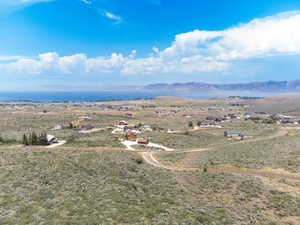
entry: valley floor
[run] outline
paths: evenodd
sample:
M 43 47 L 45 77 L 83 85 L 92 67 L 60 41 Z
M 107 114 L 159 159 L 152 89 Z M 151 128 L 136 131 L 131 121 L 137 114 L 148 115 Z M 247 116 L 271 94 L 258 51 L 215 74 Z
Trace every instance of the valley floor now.
M 230 114 L 245 115 L 253 106 L 255 110 L 260 100 L 240 104 L 240 100 L 222 99 L 204 101 L 162 98 L 155 100 L 124 102 L 100 103 L 63 104 L 59 103 L 47 104 L 39 103 L 34 106 L 1 110 L 0 169 L 0 224 L 10 225 L 43 224 L 59 225 L 63 224 L 124 225 L 211 225 L 253 225 L 298 225 L 300 220 L 300 132 L 299 125 L 256 122 L 242 118 L 236 118 L 220 122 L 217 126 L 197 127 L 198 121 L 203 121 L 212 116 L 218 117 Z M 35 146 L 22 146 L 20 138 L 28 131 L 44 132 L 46 130 L 58 138 L 58 142 L 47 147 Z M 238 139 L 223 137 L 226 130 L 238 130 L 244 136 Z M 127 129 L 137 132 L 137 139 L 133 141 L 126 140 L 125 135 Z M 73 121 L 91 129 L 70 128 L 68 124 Z M 128 126 L 125 131 L 119 125 L 128 121 Z M 289 113 L 295 117 L 300 115 L 299 111 Z M 138 144 L 140 139 L 148 142 L 142 145 Z M 56 124 L 67 125 L 62 129 Z

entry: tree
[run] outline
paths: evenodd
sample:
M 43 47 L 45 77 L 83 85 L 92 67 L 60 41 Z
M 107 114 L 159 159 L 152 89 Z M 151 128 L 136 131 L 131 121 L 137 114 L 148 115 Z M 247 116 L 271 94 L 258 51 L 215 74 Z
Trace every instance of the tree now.
M 47 135 L 44 131 L 44 133 L 40 134 L 38 138 L 38 144 L 40 145 L 44 145 L 42 146 L 47 145 L 48 145 Z
M 29 144 L 28 138 L 27 135 L 24 134 L 23 136 L 23 140 L 22 143 L 26 146 L 30 145 Z
M 189 127 L 193 127 L 193 122 L 191 121 L 189 121 L 188 124 Z
M 32 139 L 32 145 L 38 145 L 38 137 L 34 131 L 33 131 L 31 135 Z
M 32 139 L 32 134 L 29 134 L 28 140 L 28 144 L 31 145 L 33 144 Z

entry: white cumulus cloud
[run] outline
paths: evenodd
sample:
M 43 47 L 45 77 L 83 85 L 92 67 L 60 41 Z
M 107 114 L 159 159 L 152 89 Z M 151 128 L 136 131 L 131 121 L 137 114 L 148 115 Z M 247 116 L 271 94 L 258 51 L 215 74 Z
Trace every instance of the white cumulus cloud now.
M 174 58 L 179 57 L 189 57 L 199 55 L 215 60 L 228 61 L 237 59 L 241 59 L 257 57 L 263 57 L 275 55 L 296 54 L 300 54 L 300 12 L 295 12 L 282 13 L 271 17 L 254 20 L 247 24 L 243 24 L 223 31 L 206 31 L 196 30 L 192 32 L 177 35 L 173 44 L 161 53 L 164 57 Z
M 192 73 L 224 71 L 228 70 L 232 64 L 238 61 L 256 58 L 263 58 L 275 56 L 300 55 L 300 12 L 296 11 L 283 13 L 261 19 L 256 19 L 248 23 L 239 25 L 225 30 L 215 31 L 196 30 L 191 32 L 180 34 L 176 36 L 174 41 L 167 49 L 160 50 L 154 46 L 148 57 L 137 57 L 137 53 L 135 49 L 127 56 L 117 53 L 113 53 L 109 56 L 105 57 L 101 56 L 92 58 L 87 57 L 85 54 L 77 54 L 69 56 L 59 56 L 56 52 L 41 54 L 35 58 L 19 58 L 12 62 L 0 64 L 0 69 L 6 73 L 37 74 L 91 74 L 95 75 L 108 74 L 186 74 Z M 117 16 L 108 12 L 104 15 L 113 20 L 122 20 Z
M 118 24 L 122 22 L 123 20 L 121 16 L 119 16 L 107 11 L 104 11 L 102 14 L 103 16 L 114 21 L 115 21 L 116 24 Z

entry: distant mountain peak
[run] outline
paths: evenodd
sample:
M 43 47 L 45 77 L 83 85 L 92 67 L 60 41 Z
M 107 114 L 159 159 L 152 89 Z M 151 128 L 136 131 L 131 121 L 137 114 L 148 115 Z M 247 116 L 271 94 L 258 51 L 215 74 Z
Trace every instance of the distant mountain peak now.
M 240 83 L 228 84 L 213 84 L 198 82 L 175 83 L 170 84 L 168 83 L 161 83 L 146 85 L 144 88 L 148 90 L 156 90 L 160 89 L 173 90 L 200 90 L 198 91 L 205 90 L 227 90 L 250 91 L 263 91 L 267 92 L 284 91 L 300 91 L 300 80 L 284 81 L 275 81 L 269 80 L 271 81 L 259 82 Z

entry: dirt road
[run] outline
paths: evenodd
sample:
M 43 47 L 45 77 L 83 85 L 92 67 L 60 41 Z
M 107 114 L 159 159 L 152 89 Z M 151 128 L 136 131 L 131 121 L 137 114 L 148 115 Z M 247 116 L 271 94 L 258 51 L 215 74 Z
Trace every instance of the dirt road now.
M 297 175 L 285 173 L 271 172 L 273 171 L 254 169 L 229 167 L 215 166 L 208 167 L 210 166 L 206 167 L 207 171 L 212 172 L 223 172 L 237 174 L 250 175 L 268 177 L 280 178 L 297 181 L 300 181 L 300 175 Z M 158 168 L 171 170 L 174 171 L 203 171 L 204 167 L 194 167 L 184 166 L 166 165 L 160 162 L 159 161 L 154 155 L 158 153 L 148 152 L 141 152 L 139 153 L 147 163 Z
M 300 181 L 300 175 L 290 174 L 286 173 L 282 173 L 264 170 L 255 169 L 241 168 L 228 167 L 218 166 L 212 166 L 210 167 L 206 167 L 208 171 L 217 172 L 223 172 L 239 174 L 250 175 L 269 177 L 281 178 L 286 179 Z M 174 171 L 199 171 L 205 169 L 202 167 L 177 166 L 173 165 L 166 165 L 161 162 L 154 156 L 160 152 L 140 152 L 140 154 L 145 161 L 149 164 L 158 168 L 171 170 Z M 272 139 L 278 137 L 287 135 L 288 133 L 286 129 L 281 129 L 278 133 L 268 137 L 252 140 L 248 140 L 241 142 L 231 143 L 227 145 L 230 145 L 244 143 L 254 142 Z M 198 149 L 181 151 L 177 150 L 169 153 L 169 154 L 176 153 L 181 153 L 196 152 L 207 151 L 215 148 L 220 146 L 213 146 L 213 147 Z
M 281 178 L 293 180 L 300 181 L 300 175 L 276 172 L 264 170 L 250 169 L 245 168 L 223 167 L 218 167 L 207 167 L 208 171 L 215 172 L 222 172 L 260 176 Z M 155 167 L 175 171 L 200 171 L 204 169 L 199 167 L 180 166 L 170 165 L 166 165 L 159 161 L 155 156 L 160 153 L 165 152 L 161 150 L 150 150 L 144 149 L 142 150 L 136 150 L 137 153 L 141 155 L 144 160 L 149 164 Z M 63 147 L 59 145 L 52 148 L 52 150 L 71 151 L 130 151 L 123 148 L 109 148 L 97 147 L 93 148 L 89 147 Z M 229 145 L 240 144 L 260 141 L 267 140 L 283 136 L 288 134 L 287 129 L 281 129 L 275 134 L 271 136 L 258 139 L 248 140 L 242 142 L 238 142 L 227 144 Z M 15 146 L 5 147 L 1 147 L 0 150 L 51 150 L 48 148 L 43 147 L 39 146 L 35 146 L 25 147 L 21 145 L 17 145 Z M 198 152 L 211 150 L 224 145 L 217 145 L 209 147 L 198 149 L 183 150 L 179 150 L 169 151 L 169 154 L 178 153 Z

